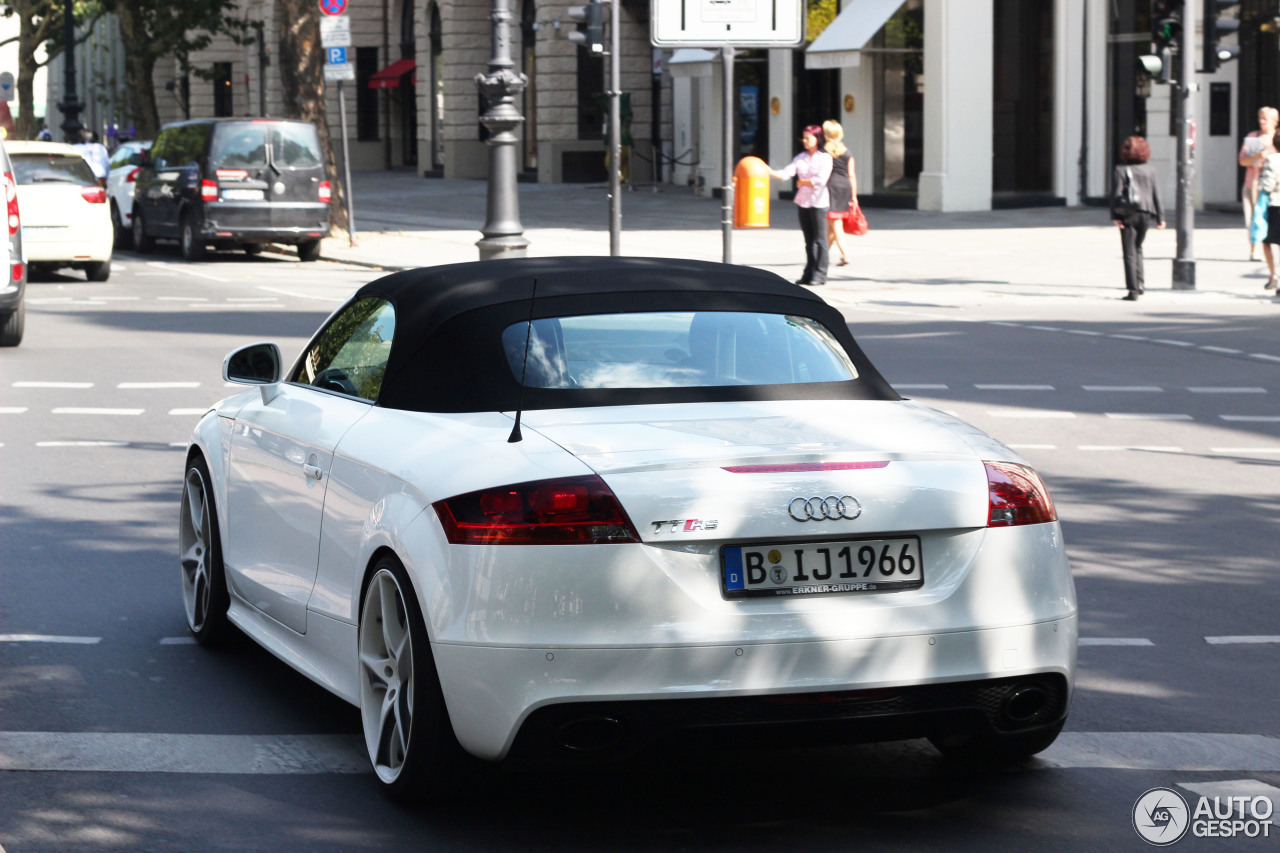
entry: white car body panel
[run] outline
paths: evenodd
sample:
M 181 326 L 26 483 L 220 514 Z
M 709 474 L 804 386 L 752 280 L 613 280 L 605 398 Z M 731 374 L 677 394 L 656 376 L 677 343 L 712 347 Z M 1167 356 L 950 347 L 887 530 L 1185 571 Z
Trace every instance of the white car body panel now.
M 19 185 L 18 192 L 24 232 L 24 243 L 29 262 L 58 261 L 109 261 L 112 256 L 113 233 L 107 204 L 92 204 L 80 195 L 80 187 L 68 184 L 48 184 L 44 185 Z
M 116 166 L 110 170 L 107 180 L 107 190 L 110 201 L 114 202 L 124 228 L 129 228 L 132 223 L 133 195 L 135 183 L 129 180 L 129 176 L 136 173 L 139 167 L 126 162 L 124 165 Z M 135 142 L 124 143 L 112 156 L 113 163 L 126 148 L 131 152 L 150 149 L 151 142 Z

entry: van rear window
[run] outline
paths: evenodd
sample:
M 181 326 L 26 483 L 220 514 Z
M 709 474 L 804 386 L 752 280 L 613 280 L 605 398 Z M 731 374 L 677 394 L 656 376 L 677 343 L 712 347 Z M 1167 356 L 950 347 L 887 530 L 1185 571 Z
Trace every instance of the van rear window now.
M 322 159 L 319 148 L 319 139 L 316 129 L 312 125 L 289 123 L 282 123 L 273 128 L 272 141 L 272 156 L 276 165 L 285 168 L 308 168 L 322 165 Z
M 210 153 L 211 162 L 214 168 L 267 166 L 266 147 L 269 124 L 262 123 L 254 124 L 227 124 L 219 125 L 215 131 Z
M 78 185 L 96 185 L 96 179 L 91 168 L 82 156 L 57 154 L 33 154 L 12 154 L 16 184 L 29 185 L 47 183 L 68 183 Z

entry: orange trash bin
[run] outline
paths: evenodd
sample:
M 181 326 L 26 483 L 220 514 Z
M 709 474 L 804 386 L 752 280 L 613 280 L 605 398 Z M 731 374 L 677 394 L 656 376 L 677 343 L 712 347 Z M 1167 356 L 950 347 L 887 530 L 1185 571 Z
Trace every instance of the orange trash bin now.
M 734 228 L 769 228 L 770 178 L 768 165 L 758 157 L 749 156 L 741 159 L 735 168 L 734 177 Z

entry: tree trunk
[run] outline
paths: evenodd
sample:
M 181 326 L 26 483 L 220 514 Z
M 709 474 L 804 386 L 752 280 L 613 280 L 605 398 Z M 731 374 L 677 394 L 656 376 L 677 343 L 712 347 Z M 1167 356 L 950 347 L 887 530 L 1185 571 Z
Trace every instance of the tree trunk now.
M 318 131 L 332 191 L 330 218 L 333 227 L 346 232 L 349 228 L 346 206 L 346 189 L 339 177 L 327 116 L 323 75 L 323 60 L 319 24 L 320 10 L 315 0 L 275 0 L 275 22 L 280 27 L 278 64 L 280 71 L 286 117 L 313 122 Z
M 20 25 L 18 51 L 18 63 L 17 90 L 19 113 L 15 123 L 15 136 L 19 139 L 29 140 L 34 139 L 39 129 L 36 124 L 33 92 L 35 75 L 39 67 L 35 57 L 36 44 L 34 40 L 35 24 L 31 13 L 19 13 Z M 46 106 L 46 120 L 50 118 Z
M 124 54 L 125 64 L 125 76 L 130 107 L 130 114 L 135 130 L 135 139 L 154 140 L 160 125 L 153 78 L 156 56 L 149 51 L 125 50 Z M 122 44 L 137 45 L 145 42 L 146 38 L 133 8 L 127 3 L 119 3 L 116 10 Z

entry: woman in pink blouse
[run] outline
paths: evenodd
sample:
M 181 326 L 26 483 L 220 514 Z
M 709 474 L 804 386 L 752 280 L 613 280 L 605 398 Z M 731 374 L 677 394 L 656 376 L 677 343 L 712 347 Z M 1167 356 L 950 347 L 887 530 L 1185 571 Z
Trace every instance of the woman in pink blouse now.
M 806 264 L 802 275 L 797 284 L 822 285 L 826 282 L 828 262 L 828 246 L 826 232 L 826 217 L 829 206 L 829 196 L 827 186 L 833 167 L 833 158 L 821 149 L 823 144 L 823 131 L 819 125 L 805 126 L 801 139 L 804 150 L 793 159 L 790 164 L 780 171 L 770 170 L 770 175 L 779 181 L 797 177 L 797 190 L 794 201 L 797 206 L 806 248 Z

